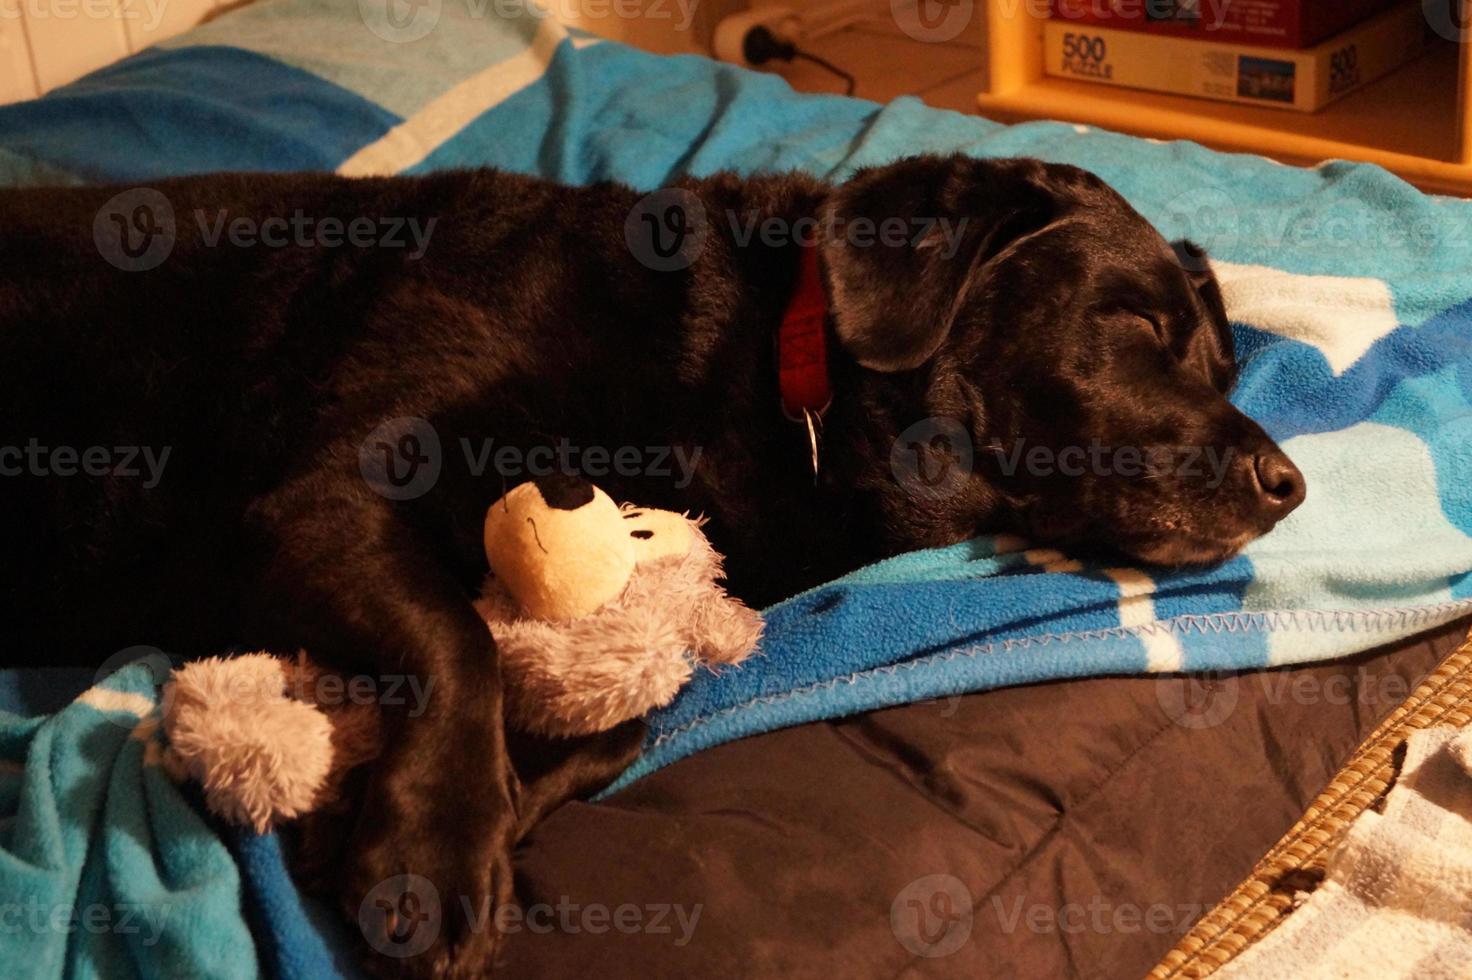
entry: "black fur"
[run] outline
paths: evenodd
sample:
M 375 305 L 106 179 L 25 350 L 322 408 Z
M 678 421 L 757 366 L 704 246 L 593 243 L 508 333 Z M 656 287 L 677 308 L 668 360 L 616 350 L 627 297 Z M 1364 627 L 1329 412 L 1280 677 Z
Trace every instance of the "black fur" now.
M 624 235 L 639 193 L 607 183 L 578 189 L 485 170 L 366 181 L 315 175 L 225 175 L 159 182 L 178 219 L 171 256 L 151 272 L 124 272 L 103 261 L 93 238 L 97 210 L 121 188 L 0 191 L 0 446 L 170 447 L 161 480 L 28 474 L 0 479 L 4 663 L 95 662 L 136 643 L 192 654 L 231 648 L 300 649 L 358 672 L 417 674 L 434 682 L 428 711 L 396 716 L 388 754 L 374 770 L 338 888 L 349 915 L 372 884 L 406 870 L 429 877 L 448 909 L 509 895 L 508 850 L 530 816 L 617 773 L 638 748 L 628 725 L 593 745 L 538 747 L 513 767 L 503 732 L 496 648 L 468 601 L 486 572 L 480 532 L 485 507 L 523 476 L 469 465 L 487 447 L 649 447 L 701 454 L 687 487 L 672 473 L 587 473 L 616 499 L 706 514 L 737 593 L 756 602 L 778 597 L 879 556 L 993 530 L 1168 562 L 1221 557 L 1268 528 L 1302 498 L 1301 479 L 1261 431 L 1223 398 L 1234 377 L 1229 330 L 1211 273 L 1188 271 L 1144 220 L 1093 175 L 1041 162 L 922 157 L 865 172 L 835 189 L 803 175 L 719 176 L 684 183 L 708 215 L 705 245 L 688 269 L 661 272 L 639 261 Z M 834 403 L 825 418 L 821 474 L 813 480 L 806 433 L 780 412 L 772 338 L 796 279 L 798 245 L 738 236 L 752 218 L 831 228 L 857 217 L 967 220 L 953 252 L 933 237 L 862 247 L 824 230 L 820 254 L 832 303 Z M 1219 489 L 1181 473 L 1147 479 L 1008 475 L 982 446 L 1019 440 L 1038 445 L 1206 445 L 1241 454 Z M 415 261 L 406 248 L 208 246 L 193 215 L 437 218 L 426 255 Z M 945 494 L 917 493 L 890 466 L 898 434 L 932 417 L 955 420 L 978 448 L 973 470 Z M 440 475 L 422 495 L 396 500 L 363 474 L 380 425 L 422 418 L 439 447 Z M 414 974 L 481 967 L 493 942 L 451 913 L 431 954 L 377 965 Z M 382 445 L 425 449 L 424 429 L 396 430 Z M 918 440 L 920 466 L 942 445 Z

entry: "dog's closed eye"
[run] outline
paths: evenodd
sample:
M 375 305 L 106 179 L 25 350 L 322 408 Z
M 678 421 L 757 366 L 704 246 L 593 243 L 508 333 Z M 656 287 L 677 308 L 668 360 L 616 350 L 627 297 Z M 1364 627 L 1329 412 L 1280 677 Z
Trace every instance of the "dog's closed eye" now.
M 1134 314 L 1135 318 L 1147 325 L 1153 332 L 1157 340 L 1163 345 L 1169 345 L 1169 339 L 1163 326 L 1158 318 L 1143 314 Z

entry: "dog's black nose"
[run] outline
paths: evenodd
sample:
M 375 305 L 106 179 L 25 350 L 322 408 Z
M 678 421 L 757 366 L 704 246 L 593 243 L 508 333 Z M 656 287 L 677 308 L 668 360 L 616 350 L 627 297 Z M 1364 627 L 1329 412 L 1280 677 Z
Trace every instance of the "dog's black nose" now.
M 1255 455 L 1253 468 L 1260 505 L 1276 520 L 1285 516 L 1297 507 L 1305 498 L 1305 481 L 1300 471 L 1284 453 L 1275 448 Z

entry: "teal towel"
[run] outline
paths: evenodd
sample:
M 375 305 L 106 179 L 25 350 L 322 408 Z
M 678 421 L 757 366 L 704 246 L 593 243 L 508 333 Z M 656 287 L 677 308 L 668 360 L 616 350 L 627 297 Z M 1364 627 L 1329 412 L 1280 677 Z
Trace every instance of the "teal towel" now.
M 242 914 L 240 877 L 228 848 L 161 767 L 157 727 L 157 688 L 149 664 L 137 662 L 98 682 L 54 715 L 31 717 L 0 710 L 0 972 L 6 980 L 34 978 L 132 978 L 232 980 L 259 976 L 255 946 Z

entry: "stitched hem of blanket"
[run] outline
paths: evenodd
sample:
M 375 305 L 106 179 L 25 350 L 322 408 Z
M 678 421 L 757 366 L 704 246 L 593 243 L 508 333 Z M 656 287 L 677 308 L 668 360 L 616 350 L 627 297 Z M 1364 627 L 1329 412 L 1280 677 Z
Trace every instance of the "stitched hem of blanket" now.
M 844 715 L 882 705 L 839 698 L 815 706 L 810 702 L 841 687 L 855 687 L 866 681 L 878 682 L 933 665 L 1051 646 L 1088 644 L 1164 634 L 1178 635 L 1316 635 L 1363 632 L 1367 640 L 1337 654 L 1347 656 L 1452 620 L 1472 611 L 1472 598 L 1425 605 L 1376 609 L 1328 609 L 1236 611 L 1183 615 L 1144 624 L 1042 634 L 960 645 L 922 658 L 858 671 L 731 705 L 653 737 L 643 756 L 595 798 L 601 799 L 678 760 L 714 744 L 777 727 Z M 910 691 L 909 701 L 971 693 L 1043 679 L 1018 670 L 1015 676 L 967 684 L 947 675 L 929 692 Z M 1262 664 L 1231 663 L 1224 659 L 1188 665 L 1183 671 L 1161 671 L 1156 673 L 1231 673 L 1291 665 L 1292 660 Z M 1107 661 L 1095 661 L 1096 669 L 1049 671 L 1048 678 L 1152 673 L 1118 663 L 1112 671 Z M 779 719 L 768 718 L 735 731 L 737 717 L 750 713 L 753 720 L 774 708 L 791 707 L 804 701 L 806 710 L 789 712 Z M 713 727 L 721 728 L 712 742 L 699 737 Z

